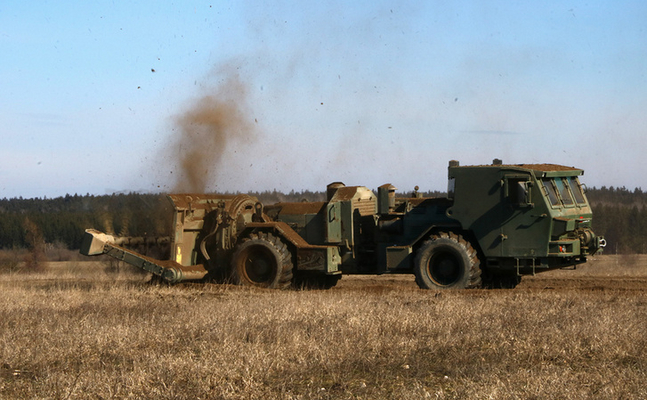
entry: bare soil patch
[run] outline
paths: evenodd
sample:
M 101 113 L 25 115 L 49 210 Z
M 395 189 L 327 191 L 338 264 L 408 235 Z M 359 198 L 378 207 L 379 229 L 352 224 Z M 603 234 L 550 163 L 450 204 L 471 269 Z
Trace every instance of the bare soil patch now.
M 515 290 L 542 290 L 546 289 L 559 290 L 623 290 L 627 291 L 636 290 L 647 290 L 647 255 L 625 255 L 621 256 L 605 255 L 590 259 L 587 263 L 574 269 L 557 270 L 539 273 L 534 276 L 524 276 L 520 284 Z M 418 288 L 412 275 L 366 275 L 364 276 L 345 276 L 334 290 L 351 290 L 360 289 L 365 290 L 386 291 L 397 289 L 413 289 Z

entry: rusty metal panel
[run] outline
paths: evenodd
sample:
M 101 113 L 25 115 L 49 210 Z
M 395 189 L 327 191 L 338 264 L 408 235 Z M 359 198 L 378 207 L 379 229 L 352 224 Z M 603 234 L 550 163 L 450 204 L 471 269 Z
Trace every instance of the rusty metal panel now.
M 290 202 L 288 203 L 279 203 L 269 206 L 271 208 L 279 208 L 280 210 L 279 214 L 317 214 L 322 210 L 326 203 L 324 202 Z

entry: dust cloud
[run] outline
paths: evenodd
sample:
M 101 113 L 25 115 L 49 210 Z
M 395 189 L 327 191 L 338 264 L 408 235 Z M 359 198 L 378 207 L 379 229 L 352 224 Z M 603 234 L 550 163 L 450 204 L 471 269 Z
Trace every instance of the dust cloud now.
M 203 94 L 190 105 L 188 109 L 174 119 L 175 128 L 171 141 L 165 149 L 165 157 L 172 166 L 170 187 L 175 192 L 191 192 L 202 193 L 217 190 L 218 175 L 230 173 L 235 166 L 236 155 L 242 158 L 245 151 L 238 151 L 255 142 L 258 134 L 254 120 L 247 103 L 248 95 L 247 85 L 241 80 L 240 76 L 225 69 L 218 72 L 225 76 L 216 87 Z

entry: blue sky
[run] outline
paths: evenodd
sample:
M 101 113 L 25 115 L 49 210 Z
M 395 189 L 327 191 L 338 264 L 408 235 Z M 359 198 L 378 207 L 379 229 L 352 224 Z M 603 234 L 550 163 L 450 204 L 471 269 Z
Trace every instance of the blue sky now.
M 323 190 L 330 181 L 374 187 L 389 182 L 406 192 L 418 184 L 422 190 L 445 190 L 447 161 L 457 159 L 463 164 L 485 164 L 498 157 L 509 163 L 554 163 L 583 167 L 588 186 L 647 187 L 647 8 L 647 3 L 636 1 L 597 2 L 469 1 L 242 2 L 192 1 L 170 3 L 149 1 L 39 2 L 6 1 L 0 4 L 0 177 L 0 197 L 54 197 L 66 194 L 102 194 L 126 191 L 163 192 L 179 190 L 237 191 L 258 190 Z M 214 141 L 208 130 L 183 131 L 177 122 L 204 104 L 234 104 L 237 124 L 226 125 Z M 201 167 L 201 187 L 187 187 L 181 157 Z

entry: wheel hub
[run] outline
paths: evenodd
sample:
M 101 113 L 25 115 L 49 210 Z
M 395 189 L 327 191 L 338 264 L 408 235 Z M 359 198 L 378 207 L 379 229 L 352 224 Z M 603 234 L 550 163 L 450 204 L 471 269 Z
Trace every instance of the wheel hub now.
M 269 284 L 272 277 L 275 266 L 271 259 L 271 254 L 267 254 L 263 249 L 251 249 L 245 261 L 244 271 L 250 281 L 260 284 Z
M 459 265 L 454 255 L 446 253 L 439 254 L 432 258 L 429 263 L 429 275 L 437 284 L 445 286 L 450 285 L 459 280 L 460 276 L 460 270 Z

